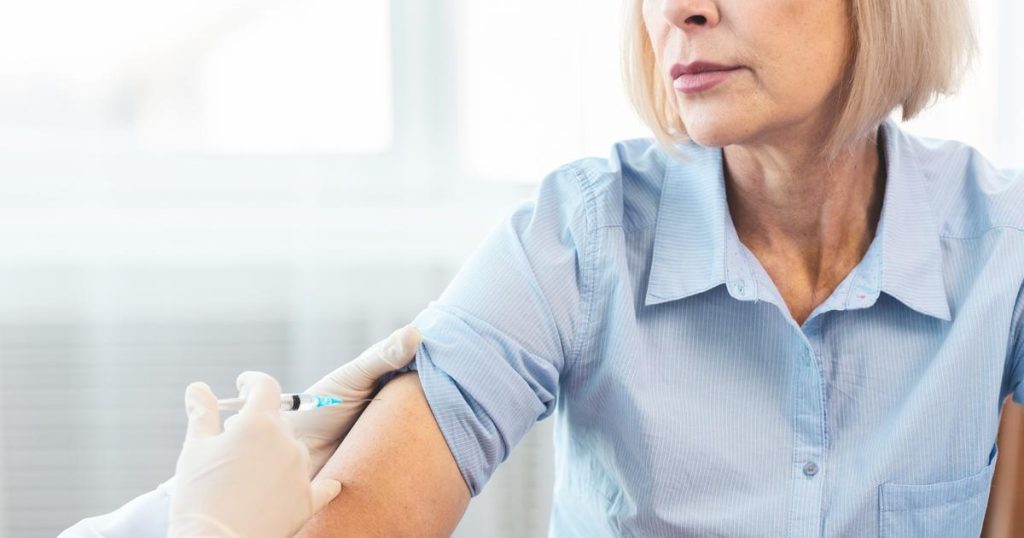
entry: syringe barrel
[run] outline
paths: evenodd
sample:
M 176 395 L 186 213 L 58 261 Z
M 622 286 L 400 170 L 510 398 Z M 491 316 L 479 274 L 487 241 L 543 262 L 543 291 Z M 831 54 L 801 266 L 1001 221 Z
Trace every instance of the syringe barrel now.
M 313 395 L 307 394 L 284 394 L 281 398 L 281 411 L 287 411 L 308 410 L 316 407 L 316 399 Z

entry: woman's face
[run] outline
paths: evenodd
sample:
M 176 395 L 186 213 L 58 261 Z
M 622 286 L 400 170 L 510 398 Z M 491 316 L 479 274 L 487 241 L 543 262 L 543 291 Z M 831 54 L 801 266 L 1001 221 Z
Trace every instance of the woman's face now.
M 818 132 L 833 116 L 832 93 L 837 90 L 844 70 L 850 34 L 846 0 L 643 0 L 643 17 L 662 73 L 671 83 L 688 136 L 701 145 L 710 146 L 775 142 L 777 137 L 796 132 Z M 694 62 L 719 63 L 718 72 L 693 73 L 673 76 Z M 700 67 L 691 66 L 690 71 L 701 71 Z

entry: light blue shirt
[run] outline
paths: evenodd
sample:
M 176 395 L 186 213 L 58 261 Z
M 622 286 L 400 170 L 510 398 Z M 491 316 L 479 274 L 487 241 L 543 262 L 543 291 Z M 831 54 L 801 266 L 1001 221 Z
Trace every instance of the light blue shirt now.
M 680 144 L 686 158 L 671 159 L 647 138 L 616 143 L 608 159 L 586 158 L 559 168 L 543 180 L 535 200 L 516 209 L 470 259 L 444 293 L 415 319 L 425 338 L 415 365 L 434 415 L 465 480 L 474 496 L 536 420 L 556 415 L 556 481 L 551 528 L 552 536 L 903 537 L 977 536 L 981 529 L 997 454 L 995 442 L 1004 397 L 1024 402 L 1024 318 L 1024 175 L 997 170 L 974 149 L 959 143 L 915 138 L 888 120 L 879 129 L 887 174 L 880 224 L 865 256 L 802 325 L 795 322 L 767 272 L 737 236 L 726 202 L 721 149 Z

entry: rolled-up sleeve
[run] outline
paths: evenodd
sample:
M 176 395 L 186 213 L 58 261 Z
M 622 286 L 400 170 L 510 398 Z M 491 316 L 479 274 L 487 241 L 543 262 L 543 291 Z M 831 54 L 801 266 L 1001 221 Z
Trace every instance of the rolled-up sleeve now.
M 424 337 L 413 366 L 417 371 L 430 407 L 472 495 L 477 495 L 492 474 L 533 424 L 554 412 L 561 372 L 572 356 L 586 304 L 586 285 L 589 241 L 586 190 L 580 175 L 567 165 L 552 173 L 542 182 L 534 201 L 523 203 L 493 231 L 436 301 L 431 302 L 413 321 Z

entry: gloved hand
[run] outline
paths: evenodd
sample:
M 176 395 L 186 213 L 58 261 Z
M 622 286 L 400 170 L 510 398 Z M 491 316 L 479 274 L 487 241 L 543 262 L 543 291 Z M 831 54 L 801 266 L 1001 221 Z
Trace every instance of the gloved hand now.
M 222 431 L 216 398 L 206 384 L 193 382 L 186 390 L 186 407 L 189 419 L 185 442 L 177 463 L 173 496 L 171 500 L 168 534 L 169 538 L 283 538 L 293 536 L 311 515 L 317 512 L 339 493 L 341 486 L 336 480 L 320 479 L 310 482 L 308 477 L 309 455 L 307 448 L 293 437 L 288 424 L 283 421 L 279 410 L 281 389 L 277 381 L 269 375 L 257 372 L 244 372 L 237 379 L 240 396 L 246 398 L 246 404 Z
M 310 455 L 310 477 L 315 476 L 329 459 L 358 418 L 368 402 L 360 401 L 370 398 L 376 388 L 377 380 L 386 373 L 406 366 L 413 358 L 422 338 L 416 327 L 410 324 L 395 331 L 387 338 L 373 345 L 356 358 L 330 373 L 310 387 L 306 392 L 339 397 L 343 400 L 342 404 L 305 411 L 285 414 L 285 418 L 293 427 L 299 440 L 308 447 Z

